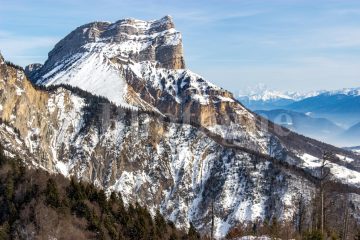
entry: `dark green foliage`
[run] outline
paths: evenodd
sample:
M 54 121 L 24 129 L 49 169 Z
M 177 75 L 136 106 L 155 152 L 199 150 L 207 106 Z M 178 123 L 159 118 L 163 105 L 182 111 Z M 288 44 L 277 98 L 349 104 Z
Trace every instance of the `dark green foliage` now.
M 0 226 L 0 239 L 2 240 L 9 239 L 10 237 L 9 235 L 10 231 L 10 227 L 8 223 L 6 222 Z
M 18 70 L 24 71 L 24 69 L 20 66 L 13 63 L 9 61 L 5 61 L 6 65 L 14 68 Z
M 6 160 L 6 159 L 4 155 L 4 150 L 2 145 L 0 145 L 0 166 L 4 164 Z
M 102 210 L 103 209 L 105 211 L 107 210 L 108 206 L 107 198 L 105 193 L 104 190 L 100 190 L 97 195 L 97 199 L 96 199 L 98 203 Z
M 46 201 L 47 204 L 55 208 L 59 208 L 61 204 L 56 182 L 51 178 L 49 178 L 47 182 L 45 193 Z
M 315 231 L 307 232 L 303 235 L 303 239 L 306 240 L 323 240 L 324 238 L 320 231 L 318 230 L 313 230 Z
M 156 227 L 156 232 L 157 236 L 161 237 L 161 234 L 165 233 L 167 230 L 167 224 L 164 218 L 161 214 L 159 210 L 156 211 L 155 220 L 154 218 Z
M 189 227 L 187 239 L 192 240 L 201 239 L 200 235 L 196 230 L 192 223 L 190 223 L 190 227 Z
M 355 240 L 360 240 L 360 227 L 359 229 L 355 235 Z
M 277 217 L 273 217 L 271 221 L 271 223 L 269 227 L 270 229 L 270 234 L 272 238 L 274 238 L 278 237 L 279 231 L 280 230 L 278 222 L 276 218 Z
M 61 176 L 51 175 L 41 170 L 27 170 L 18 160 L 6 159 L 0 145 L 0 240 L 5 239 L 47 239 L 51 237 L 59 239 L 65 236 L 70 239 L 154 239 L 199 239 L 192 237 L 198 235 L 193 227 L 189 236 L 176 228 L 173 224 L 168 224 L 158 210 L 153 220 L 148 210 L 139 204 L 130 204 L 126 209 L 120 194 L 112 193 L 108 199 L 105 192 L 96 188 L 92 185 L 79 182 L 72 178 L 70 181 Z

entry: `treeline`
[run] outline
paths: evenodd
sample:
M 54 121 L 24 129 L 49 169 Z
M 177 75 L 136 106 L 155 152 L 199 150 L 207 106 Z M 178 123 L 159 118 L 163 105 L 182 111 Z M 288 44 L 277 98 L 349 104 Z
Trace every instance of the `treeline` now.
M 105 239 L 179 239 L 197 239 L 201 237 L 192 226 L 187 232 L 177 229 L 173 223 L 165 220 L 158 210 L 153 218 L 147 208 L 137 203 L 125 207 L 120 194 L 112 193 L 108 199 L 105 192 L 96 188 L 91 184 L 86 184 L 73 179 L 69 180 L 59 175 L 52 175 L 42 170 L 27 169 L 20 160 L 8 159 L 4 154 L 0 145 L 0 239 Z
M 13 63 L 9 61 L 5 61 L 5 63 L 6 65 L 14 68 L 18 70 L 24 71 L 23 67 L 20 66 Z

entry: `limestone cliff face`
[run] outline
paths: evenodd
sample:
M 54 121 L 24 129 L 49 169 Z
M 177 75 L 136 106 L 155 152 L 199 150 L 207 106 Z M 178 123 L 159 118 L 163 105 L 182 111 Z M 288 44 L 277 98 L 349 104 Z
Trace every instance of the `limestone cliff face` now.
M 153 21 L 144 21 L 132 19 L 126 19 L 118 21 L 114 23 L 104 22 L 95 22 L 84 25 L 74 30 L 56 45 L 53 50 L 49 53 L 49 57 L 39 74 L 41 75 L 55 68 L 61 62 L 79 53 L 85 52 L 84 46 L 91 43 L 95 45 L 110 44 L 120 46 L 120 51 L 113 51 L 113 57 L 119 57 L 127 60 L 140 61 L 148 61 L 157 62 L 162 67 L 170 69 L 181 69 L 185 68 L 185 64 L 181 38 L 181 34 L 174 29 L 174 24 L 171 17 L 167 16 L 159 20 Z
M 167 16 L 159 20 L 146 22 L 141 20 L 129 19 L 121 20 L 114 23 L 98 22 L 87 24 L 76 29 L 58 43 L 50 53 L 47 61 L 41 68 L 36 70 L 30 76 L 34 82 L 40 85 L 46 85 L 69 84 L 98 95 L 106 97 L 117 105 L 158 112 L 179 122 L 191 123 L 211 130 L 226 137 L 229 132 L 234 133 L 231 138 L 237 138 L 241 143 L 244 137 L 252 141 L 248 146 L 252 145 L 257 150 L 266 152 L 266 145 L 259 146 L 254 142 L 261 138 L 267 138 L 258 134 L 261 130 L 254 120 L 253 114 L 248 111 L 233 97 L 231 93 L 208 82 L 198 75 L 185 68 L 181 38 L 181 34 L 174 29 L 174 24 L 171 18 Z

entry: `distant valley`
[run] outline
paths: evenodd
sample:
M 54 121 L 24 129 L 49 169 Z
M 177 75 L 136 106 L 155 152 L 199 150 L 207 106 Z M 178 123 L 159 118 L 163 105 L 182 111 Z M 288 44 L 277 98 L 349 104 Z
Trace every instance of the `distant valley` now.
M 248 108 L 269 119 L 281 125 L 306 136 L 312 137 L 322 141 L 340 146 L 352 146 L 360 144 L 360 88 L 351 88 L 333 91 L 319 91 L 303 94 L 292 92 L 282 92 L 265 89 L 245 95 L 239 97 L 239 101 L 243 103 Z

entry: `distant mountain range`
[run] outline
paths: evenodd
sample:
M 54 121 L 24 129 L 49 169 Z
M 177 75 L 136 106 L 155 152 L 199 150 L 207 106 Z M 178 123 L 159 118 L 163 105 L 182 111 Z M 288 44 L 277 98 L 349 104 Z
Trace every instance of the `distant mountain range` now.
M 266 86 L 261 85 L 252 90 L 239 96 L 238 100 L 242 102 L 244 105 L 253 110 L 270 110 L 283 107 L 304 99 L 320 95 L 326 91 L 317 91 L 305 93 L 294 92 L 288 91 L 284 92 L 272 90 L 267 89 Z
M 248 108 L 260 114 L 277 123 L 289 128 L 302 134 L 316 138 L 320 140 L 339 145 L 351 145 L 360 144 L 360 88 L 349 88 L 332 91 L 316 91 L 304 94 L 293 92 L 286 92 L 274 91 L 262 88 L 258 91 L 251 92 L 247 95 L 240 96 L 238 99 Z M 281 123 L 281 116 L 286 116 L 292 119 L 292 126 L 287 122 Z
M 355 146 L 353 147 L 348 147 L 344 149 L 349 150 L 350 150 L 354 152 L 355 153 L 360 155 L 360 146 Z

